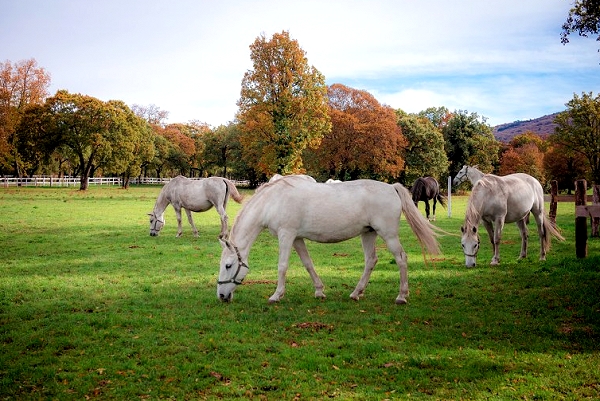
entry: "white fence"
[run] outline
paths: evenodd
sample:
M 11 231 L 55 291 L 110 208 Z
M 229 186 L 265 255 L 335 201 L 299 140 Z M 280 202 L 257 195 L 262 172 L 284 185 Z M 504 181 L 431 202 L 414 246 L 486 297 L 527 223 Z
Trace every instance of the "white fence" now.
M 7 177 L 0 177 L 0 185 L 4 187 L 25 186 L 69 187 L 71 186 L 75 187 L 80 185 L 80 177 L 56 177 L 41 176 L 37 177 L 27 177 L 23 178 Z M 130 185 L 147 184 L 152 184 L 158 185 L 168 183 L 172 178 L 165 178 L 138 177 L 130 179 Z M 88 183 L 90 185 L 122 185 L 122 179 L 119 177 L 90 177 Z M 236 186 L 249 186 L 249 181 L 233 181 Z

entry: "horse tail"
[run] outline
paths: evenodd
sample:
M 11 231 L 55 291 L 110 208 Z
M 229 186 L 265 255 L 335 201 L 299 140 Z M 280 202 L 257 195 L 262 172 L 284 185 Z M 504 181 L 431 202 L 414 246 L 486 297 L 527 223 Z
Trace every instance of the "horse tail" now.
M 238 192 L 237 188 L 234 183 L 229 180 L 224 178 L 225 179 L 223 179 L 226 185 L 228 191 L 233 200 L 238 203 L 241 203 L 244 198 L 244 196 Z
M 417 204 L 420 199 L 421 201 L 421 195 L 422 193 L 425 189 L 425 184 L 423 179 L 422 178 L 418 178 L 414 183 L 410 191 L 412 194 L 412 199 L 413 203 Z
M 543 228 L 542 243 L 545 250 L 547 251 L 550 249 L 551 241 L 551 237 L 553 236 L 559 240 L 564 241 L 565 239 L 560 233 L 556 225 L 551 222 L 546 216 L 543 216 Z
M 446 197 L 444 197 L 438 190 L 438 193 L 436 197 L 437 201 L 439 202 L 442 207 L 446 208 Z
M 412 201 L 410 192 L 405 187 L 398 183 L 392 184 L 400 199 L 402 211 L 410 227 L 417 237 L 423 248 L 431 255 L 436 255 L 440 253 L 439 243 L 436 238 L 435 228 L 421 213 Z

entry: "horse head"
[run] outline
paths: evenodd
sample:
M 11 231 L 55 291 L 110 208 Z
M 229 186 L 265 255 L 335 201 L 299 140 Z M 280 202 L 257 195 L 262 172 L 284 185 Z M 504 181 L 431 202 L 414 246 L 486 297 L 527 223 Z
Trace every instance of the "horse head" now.
M 163 227 L 165 223 L 164 218 L 163 216 L 157 216 L 155 212 L 147 213 L 150 217 L 150 236 L 158 236 L 160 231 Z
M 248 265 L 244 262 L 238 249 L 232 242 L 225 238 L 220 238 L 219 241 L 222 247 L 222 252 L 220 264 L 219 278 L 217 282 L 217 297 L 224 302 L 228 302 L 232 300 L 234 291 L 242 282 L 249 271 Z
M 461 184 L 465 181 L 466 181 L 468 177 L 467 178 L 468 167 L 467 165 L 463 165 L 461 169 L 457 174 L 453 180 L 452 185 L 456 186 Z
M 476 225 L 465 224 L 465 225 L 461 227 L 462 235 L 461 243 L 464 255 L 465 255 L 465 263 L 467 267 L 475 267 L 478 250 L 479 250 L 480 240 L 478 233 L 478 230 Z

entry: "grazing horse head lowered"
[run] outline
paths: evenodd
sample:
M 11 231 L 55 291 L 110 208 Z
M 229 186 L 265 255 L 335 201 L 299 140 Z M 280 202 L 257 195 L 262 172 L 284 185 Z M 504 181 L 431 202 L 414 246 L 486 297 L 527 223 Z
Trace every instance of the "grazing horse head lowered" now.
M 364 272 L 355 289 L 349 296 L 357 301 L 363 294 L 377 260 L 376 240 L 379 235 L 385 242 L 389 251 L 393 254 L 400 273 L 400 289 L 396 304 L 406 303 L 409 294 L 407 272 L 407 256 L 400 242 L 398 233 L 401 213 L 405 215 L 406 220 L 425 250 L 432 254 L 439 253 L 439 246 L 432 226 L 419 211 L 412 201 L 409 191 L 400 184 L 391 184 L 370 180 L 358 180 L 333 184 L 318 183 L 295 176 L 288 176 L 262 186 L 241 209 L 231 230 L 229 238 L 221 241 L 222 249 L 217 286 L 217 296 L 221 301 L 232 301 L 233 293 L 249 272 L 248 258 L 251 247 L 264 228 L 279 239 L 278 285 L 268 302 L 279 302 L 285 294 L 285 277 L 292 248 L 296 251 L 309 274 L 315 288 L 315 297 L 325 298 L 323 283 L 316 272 L 305 243 L 305 239 L 323 243 L 337 243 L 357 236 L 361 237 L 365 260 Z
M 516 223 L 521 235 L 521 248 L 520 259 L 527 256 L 528 235 L 527 220 L 530 212 L 536 220 L 538 234 L 540 239 L 540 260 L 545 260 L 547 252 L 550 247 L 551 235 L 560 240 L 565 240 L 556 228 L 545 215 L 543 190 L 538 180 L 528 174 L 516 173 L 501 177 L 491 174 L 487 174 L 480 178 L 474 187 L 468 201 L 464 224 L 461 228 L 462 236 L 461 243 L 465 257 L 465 263 L 467 267 L 474 267 L 480 246 L 478 227 L 482 222 L 487 232 L 494 252 L 490 265 L 496 265 L 500 264 L 499 246 L 501 241 L 502 231 L 505 223 Z
M 177 238 L 182 235 L 182 226 L 181 209 L 184 209 L 193 232 L 194 236 L 198 236 L 198 230 L 194 223 L 191 212 L 203 212 L 215 207 L 220 217 L 221 223 L 221 229 L 219 237 L 226 237 L 228 233 L 228 217 L 226 213 L 227 202 L 230 196 L 239 204 L 244 198 L 238 191 L 234 184 L 230 180 L 220 177 L 212 177 L 196 180 L 189 179 L 182 176 L 178 176 L 169 181 L 162 189 L 158 197 L 153 210 L 150 214 L 150 236 L 157 236 L 165 224 L 164 211 L 170 203 L 173 207 L 176 214 L 178 225 Z

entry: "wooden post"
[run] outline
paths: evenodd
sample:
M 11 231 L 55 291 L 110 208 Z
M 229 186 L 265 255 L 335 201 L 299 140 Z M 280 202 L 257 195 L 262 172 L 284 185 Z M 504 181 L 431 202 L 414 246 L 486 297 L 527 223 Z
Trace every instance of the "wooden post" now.
M 591 221 L 591 236 L 594 237 L 599 237 L 600 218 L 592 216 Z M 596 205 L 600 204 L 600 185 L 595 184 L 597 185 L 593 185 L 593 199 L 592 204 Z
M 551 183 L 551 197 L 549 213 L 549 219 L 554 226 L 556 226 L 557 207 L 558 197 L 558 184 L 557 180 L 552 180 Z
M 582 213 L 577 210 L 577 206 L 586 206 L 587 190 L 587 184 L 585 180 L 577 180 L 575 184 L 575 205 L 576 209 L 575 226 L 575 240 L 576 254 L 577 258 L 583 258 L 587 257 L 587 213 Z

